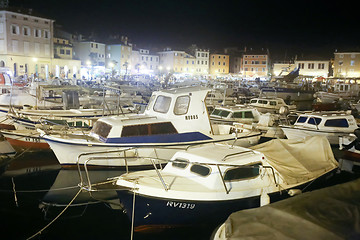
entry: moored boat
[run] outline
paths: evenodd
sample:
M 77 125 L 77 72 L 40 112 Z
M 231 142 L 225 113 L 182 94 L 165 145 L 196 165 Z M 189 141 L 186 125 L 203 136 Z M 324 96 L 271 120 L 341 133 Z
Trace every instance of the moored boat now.
M 260 98 L 254 98 L 250 100 L 249 106 L 257 108 L 259 112 L 268 113 L 279 113 L 281 108 L 285 109 L 286 107 L 287 111 L 291 111 L 296 110 L 296 106 L 294 105 L 289 105 L 285 103 L 284 99 L 280 98 L 262 98 L 258 97 Z
M 325 136 L 329 140 L 330 144 L 337 145 L 339 137 L 354 132 L 358 127 L 354 116 L 345 112 L 312 112 L 300 114 L 297 119 L 293 125 L 280 125 L 285 134 L 288 139 L 292 139 L 303 138 L 310 136 L 317 136 L 315 135 Z
M 216 225 L 223 221 L 233 212 L 238 210 L 258 207 L 282 199 L 306 189 L 315 180 L 335 170 L 338 164 L 333 155 L 328 141 L 322 137 L 312 137 L 305 140 L 284 140 L 276 139 L 249 149 L 238 147 L 231 147 L 220 144 L 207 144 L 176 152 L 169 162 L 163 169 L 159 169 L 127 173 L 120 176 L 116 183 L 119 188 L 118 195 L 127 215 L 132 222 L 135 231 L 142 231 L 183 226 L 205 225 L 210 224 Z
M 78 163 L 78 157 L 81 153 L 99 151 L 109 151 L 118 150 L 131 147 L 164 147 L 185 146 L 213 142 L 234 142 L 235 139 L 237 144 L 248 146 L 257 143 L 260 137 L 260 133 L 253 133 L 250 131 L 237 132 L 232 125 L 211 126 L 205 103 L 205 99 L 209 89 L 198 87 L 190 87 L 188 88 L 179 88 L 154 92 L 146 109 L 144 114 L 136 114 L 124 116 L 113 116 L 100 118 L 95 124 L 89 134 L 84 134 L 80 132 L 76 134 L 47 134 L 43 132 L 42 136 L 48 143 L 62 165 L 74 165 Z M 124 166 L 124 161 L 108 161 L 103 163 L 99 162 L 93 162 L 94 165 L 116 166 Z

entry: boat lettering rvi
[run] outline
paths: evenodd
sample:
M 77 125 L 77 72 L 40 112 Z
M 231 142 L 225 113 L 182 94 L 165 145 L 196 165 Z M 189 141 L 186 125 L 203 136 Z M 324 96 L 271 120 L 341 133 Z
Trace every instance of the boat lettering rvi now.
M 190 203 L 178 202 L 168 201 L 166 205 L 168 207 L 180 208 L 185 209 L 194 209 L 196 205 L 197 204 Z

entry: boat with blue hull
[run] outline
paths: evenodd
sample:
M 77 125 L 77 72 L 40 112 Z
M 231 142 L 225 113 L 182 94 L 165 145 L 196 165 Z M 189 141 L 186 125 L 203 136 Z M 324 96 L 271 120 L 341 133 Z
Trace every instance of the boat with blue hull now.
M 86 134 L 82 132 L 69 134 L 63 133 L 54 134 L 42 132 L 41 137 L 45 139 L 57 157 L 61 165 L 70 165 L 83 164 L 85 160 L 79 161 L 78 156 L 83 153 L 112 151 L 135 147 L 141 148 L 186 146 L 214 142 L 229 142 L 246 146 L 256 144 L 260 138 L 260 134 L 245 130 L 237 131 L 234 126 L 226 125 L 211 125 L 205 103 L 205 99 L 210 89 L 199 87 L 189 87 L 187 88 L 181 88 L 165 90 L 154 92 L 144 113 L 142 114 L 131 114 L 124 116 L 113 116 L 100 118 L 94 125 L 90 133 Z M 104 161 L 99 158 L 88 163 L 89 165 L 100 166 L 124 166 L 124 162 L 117 159 L 108 160 Z M 132 166 L 137 166 L 145 163 L 134 161 L 129 163 Z
M 338 166 L 327 139 L 322 137 L 313 137 L 305 140 L 291 140 L 277 139 L 252 147 L 251 149 L 220 144 L 207 144 L 191 147 L 186 150 L 177 151 L 164 168 L 123 174 L 116 181 L 118 197 L 135 231 L 146 231 L 183 226 L 210 224 L 218 224 L 229 216 L 232 212 L 243 209 L 258 207 L 303 192 L 314 181 L 334 171 Z

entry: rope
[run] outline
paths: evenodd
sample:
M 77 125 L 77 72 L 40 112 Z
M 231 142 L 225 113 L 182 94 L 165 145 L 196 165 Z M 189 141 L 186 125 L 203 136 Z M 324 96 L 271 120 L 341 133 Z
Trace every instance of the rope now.
M 74 197 L 64 209 L 49 223 L 44 227 L 36 233 L 28 238 L 27 239 L 27 240 L 32 239 L 43 232 L 46 229 L 53 223 L 64 213 L 77 197 L 81 192 L 83 190 L 80 188 L 76 195 Z
M 68 190 L 78 188 L 77 184 L 76 186 L 72 186 L 60 188 L 52 189 L 47 189 L 31 190 L 18 190 L 15 192 L 22 193 L 35 193 L 44 192 L 57 191 Z M 13 191 L 9 190 L 0 189 L 0 192 L 11 192 Z
M 134 221 L 135 215 L 134 217 L 135 211 L 135 200 L 136 194 L 134 190 L 133 193 L 133 201 L 132 212 L 131 227 L 131 238 L 129 239 L 133 240 L 134 226 Z

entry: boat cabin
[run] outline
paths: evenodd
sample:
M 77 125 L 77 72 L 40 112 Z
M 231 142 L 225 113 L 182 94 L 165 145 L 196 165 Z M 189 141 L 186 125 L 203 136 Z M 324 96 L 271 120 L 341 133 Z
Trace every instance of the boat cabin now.
M 284 107 L 288 109 L 289 110 L 295 110 L 297 106 L 293 105 L 289 105 L 285 103 L 284 99 L 280 98 L 253 98 L 252 100 L 251 98 L 249 105 L 256 108 L 261 112 L 274 112 L 278 113 L 279 112 L 281 107 Z
M 261 153 L 245 148 L 238 147 L 231 149 L 227 146 L 223 146 L 219 144 L 215 146 L 217 151 L 213 151 L 214 147 L 213 145 L 203 146 L 198 148 L 190 149 L 186 151 L 180 151 L 176 152 L 170 161 L 165 167 L 161 173 L 165 176 L 170 175 L 174 176 L 184 177 L 204 186 L 207 189 L 223 189 L 224 187 L 219 176 L 219 168 L 221 171 L 224 182 L 226 182 L 228 186 L 245 181 L 248 185 L 248 181 L 257 179 L 260 175 L 263 165 L 269 165 L 265 162 L 263 163 L 264 155 Z
M 155 141 L 151 136 L 157 135 L 157 141 L 171 142 L 170 135 L 175 134 L 181 135 L 182 140 L 206 140 L 210 138 L 204 135 L 212 134 L 212 131 L 205 103 L 206 96 L 209 90 L 201 87 L 192 87 L 188 88 L 180 88 L 153 92 L 149 102 L 143 114 L 138 114 L 123 116 L 113 116 L 100 118 L 95 124 L 90 134 L 92 136 L 103 142 L 117 142 L 146 141 L 145 137 L 149 137 L 149 141 Z M 137 137 L 142 136 L 142 140 L 128 139 L 123 137 Z
M 356 121 L 353 115 L 343 113 L 335 112 L 317 112 L 313 113 L 305 114 L 300 114 L 294 124 L 296 126 L 307 128 L 320 130 L 320 129 L 337 131 L 345 131 L 352 132 L 358 128 Z
M 226 123 L 231 124 L 234 122 L 247 123 L 247 124 L 259 121 L 260 115 L 259 111 L 255 108 L 239 107 L 216 107 L 212 112 L 210 115 L 210 120 L 214 123 Z

